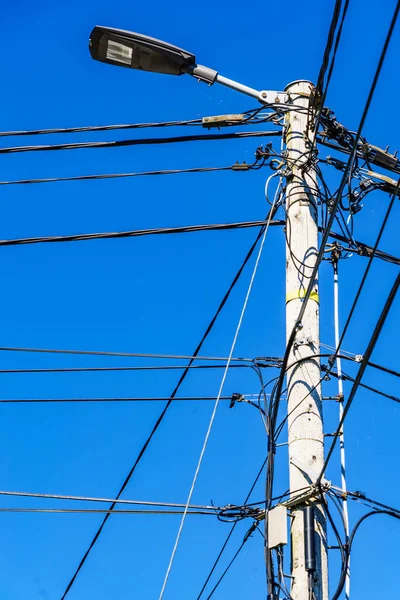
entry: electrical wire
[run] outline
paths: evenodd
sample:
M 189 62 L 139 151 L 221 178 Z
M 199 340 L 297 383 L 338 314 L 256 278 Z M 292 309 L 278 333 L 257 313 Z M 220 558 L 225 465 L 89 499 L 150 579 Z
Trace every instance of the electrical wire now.
M 40 398 L 18 399 L 0 399 L 0 404 L 23 404 L 46 403 L 99 403 L 110 402 L 114 403 L 129 402 L 133 403 L 138 402 L 167 402 L 170 397 L 97 397 L 95 398 Z M 196 402 L 215 401 L 216 397 L 174 397 L 174 402 L 184 401 L 185 402 L 195 401 Z M 232 396 L 221 396 L 220 401 L 232 401 Z M 252 404 L 258 408 L 258 406 L 245 398 L 245 403 Z
M 205 331 L 193 354 L 194 357 L 198 355 L 202 347 L 230 296 L 244 269 L 256 248 L 265 228 L 261 228 L 230 285 Z M 141 449 L 132 467 L 126 477 L 116 497 L 118 499 L 122 494 L 129 482 L 150 443 L 163 420 L 176 395 L 190 370 L 185 369 L 173 391 L 170 398 L 161 412 L 148 437 Z M 85 553 L 81 559 L 74 573 L 61 596 L 61 600 L 65 599 L 73 585 L 79 573 L 102 532 L 111 513 L 105 516 L 101 524 L 97 530 Z M 190 359 L 188 366 L 192 365 L 193 359 Z M 114 502 L 110 507 L 111 511 L 115 506 Z M 269 217 L 272 219 L 274 215 L 270 212 Z
M 182 174 L 218 172 L 228 171 L 241 172 L 246 172 L 259 169 L 263 166 L 265 161 L 262 164 L 257 161 L 251 164 L 244 162 L 241 163 L 237 162 L 232 165 L 216 167 L 198 167 L 183 169 L 168 169 L 138 172 L 116 173 L 107 173 L 73 176 L 45 178 L 37 178 L 14 180 L 4 181 L 0 181 L 0 186 L 36 184 L 52 183 L 74 181 L 86 181 L 112 179 L 131 178 L 146 176 L 171 175 Z
M 208 596 L 206 600 L 210 600 L 226 575 L 230 569 L 240 553 L 243 547 L 248 540 L 251 536 L 253 532 L 257 529 L 258 523 L 256 520 L 252 525 L 245 535 L 242 542 L 232 558 L 218 580 Z
M 388 295 L 386 301 L 376 325 L 374 329 L 353 384 L 351 389 L 338 426 L 333 438 L 332 443 L 327 454 L 323 467 L 317 481 L 320 483 L 331 458 L 340 432 L 342 428 L 343 424 L 351 406 L 360 383 L 368 364 L 369 359 L 375 347 L 391 307 L 396 296 L 400 285 L 400 274 L 399 272 Z
M 181 515 L 185 512 L 182 510 L 148 510 L 144 509 L 140 510 L 130 509 L 84 509 L 38 508 L 26 508 L 4 507 L 0 507 L 0 512 L 17 513 L 55 513 L 90 514 L 124 514 L 147 515 Z M 189 515 L 204 515 L 215 516 L 215 513 L 207 511 L 192 510 L 185 513 Z
M 125 372 L 146 371 L 169 370 L 203 369 L 224 369 L 224 365 L 157 365 L 153 366 L 140 366 L 118 367 L 95 367 L 45 368 L 0 369 L 0 374 L 28 374 L 61 373 L 84 372 Z M 234 364 L 229 366 L 232 368 L 250 368 L 250 365 L 242 364 Z
M 199 225 L 165 228 L 157 228 L 116 232 L 91 233 L 60 236 L 52 236 L 23 238 L 8 240 L 0 240 L 0 246 L 11 246 L 42 243 L 58 243 L 105 239 L 115 239 L 135 237 L 140 237 L 150 235 L 156 235 L 190 233 L 202 231 L 211 231 L 230 230 L 257 227 L 262 227 L 266 225 L 266 220 L 261 220 L 257 221 L 251 221 L 232 223 L 228 223 Z M 270 226 L 278 226 L 283 225 L 283 221 L 277 220 L 271 220 Z
M 33 130 L 22 130 L 6 131 L 0 132 L 0 137 L 17 136 L 25 136 L 49 134 L 64 134 L 86 132 L 92 132 L 129 129 L 153 128 L 194 125 L 202 125 L 202 119 L 198 117 L 198 119 L 148 123 L 120 124 L 93 126 L 74 127 L 66 128 L 39 129 Z
M 72 150 L 83 149 L 113 148 L 143 145 L 154 145 L 176 143 L 181 143 L 199 141 L 214 141 L 230 139 L 239 139 L 278 136 L 281 135 L 280 131 L 247 131 L 240 132 L 217 134 L 211 134 L 154 138 L 132 139 L 95 142 L 83 142 L 64 144 L 43 145 L 29 146 L 20 146 L 0 148 L 0 154 L 19 153 L 23 152 L 44 151 Z
M 337 255 L 335 259 L 332 254 L 332 259 L 334 286 L 334 330 L 336 361 L 339 407 L 339 423 L 342 418 L 343 414 L 344 395 L 342 369 L 342 362 L 339 350 L 340 350 L 339 300 L 339 269 L 338 265 L 339 261 Z M 339 437 L 340 443 L 340 464 L 341 486 L 345 495 L 347 491 L 346 470 L 346 457 L 345 444 L 344 427 L 342 426 Z M 350 531 L 348 507 L 347 499 L 344 497 L 342 501 L 342 514 L 346 545 L 348 544 Z M 349 600 L 350 596 L 350 557 L 347 557 L 347 562 L 345 582 L 345 599 Z
M 232 536 L 239 521 L 235 521 L 232 526 L 217 556 L 212 566 L 200 591 L 196 599 L 196 600 L 200 600 L 215 570 L 226 548 L 229 541 Z M 264 470 L 268 459 L 265 458 L 247 495 L 245 499 L 243 504 L 247 505 L 248 501 L 256 486 L 260 477 Z M 228 569 L 225 569 L 223 577 L 225 575 Z M 219 581 L 218 585 L 221 583 L 223 576 Z M 212 593 L 214 594 L 215 588 Z
M 42 178 L 0 181 L 0 185 L 17 185 L 38 184 L 75 181 L 102 180 L 107 179 L 130 178 L 145 176 L 168 175 L 187 173 L 201 173 L 208 172 L 231 171 L 246 171 L 252 169 L 252 165 L 248 165 L 244 163 L 239 167 L 234 165 L 230 166 L 216 167 L 203 167 L 184 169 L 177 169 L 157 170 L 142 172 L 114 173 L 84 175 L 64 177 Z
M 122 499 L 115 499 L 95 497 L 85 496 L 78 496 L 54 494 L 48 494 L 20 491 L 14 491 L 0 490 L 0 496 L 24 497 L 33 498 L 62 500 L 75 501 L 107 503 L 146 506 L 154 506 L 169 508 L 184 508 L 186 504 L 180 503 L 172 503 L 149 501 L 130 500 Z M 209 506 L 205 505 L 190 505 L 190 509 L 207 510 L 217 513 L 221 511 L 222 507 Z
M 260 246 L 241 311 L 229 354 L 228 360 L 223 375 L 216 400 L 214 406 L 198 460 L 189 492 L 186 507 L 190 504 L 201 466 L 219 404 L 219 400 L 223 390 L 231 361 L 243 320 L 258 269 L 270 223 L 267 223 L 262 236 Z M 176 537 L 160 593 L 159 600 L 163 599 L 166 587 L 177 550 L 185 521 L 186 515 L 184 511 Z M 271 219 L 276 206 L 273 205 L 269 214 L 269 219 Z
M 298 329 L 304 315 L 318 272 L 319 266 L 322 261 L 328 237 L 334 221 L 336 212 L 339 206 L 341 197 L 349 175 L 352 171 L 357 152 L 357 145 L 371 104 L 393 32 L 400 8 L 400 0 L 398 0 L 385 40 L 378 62 L 373 79 L 351 149 L 349 159 L 345 167 L 343 175 L 340 184 L 330 208 L 330 216 L 322 238 L 312 274 L 309 281 L 298 317 L 289 336 L 276 389 L 276 400 L 272 405 L 274 408 L 271 418 L 272 426 L 275 426 L 280 396 L 282 392 L 283 381 L 289 357 Z M 273 460 L 269 462 L 270 469 L 269 476 L 270 496 L 272 496 Z M 346 325 L 342 333 L 342 339 L 344 336 Z M 378 245 L 380 239 L 379 235 L 376 245 Z M 271 447 L 271 454 L 273 458 L 273 451 Z
M 378 389 L 365 384 L 360 382 L 359 386 L 370 391 L 375 393 L 381 396 L 394 401 L 395 402 L 400 403 L 400 398 L 386 393 Z M 347 380 L 354 383 L 355 379 L 342 371 L 342 379 Z M 332 376 L 336 377 L 339 375 L 333 371 L 332 371 L 327 367 L 323 365 L 322 370 L 326 370 Z
M 226 362 L 227 358 L 223 357 L 198 356 L 165 354 L 136 353 L 125 352 L 103 351 L 82 350 L 70 349 L 58 349 L 23 347 L 0 347 L 0 351 L 7 352 L 38 353 L 60 354 L 75 355 L 106 356 L 144 358 L 161 359 L 188 360 L 193 359 L 197 361 L 219 361 Z M 233 357 L 232 362 L 241 361 L 252 363 L 253 358 Z
M 372 516 L 377 515 L 385 514 L 400 520 L 400 515 L 398 512 L 394 512 L 390 510 L 382 509 L 371 511 L 365 514 L 358 520 L 353 529 L 350 536 L 348 546 L 347 555 L 347 559 L 350 557 L 351 552 L 354 541 L 355 536 L 361 524 L 368 518 Z M 331 600 L 338 600 L 340 596 L 343 589 L 344 583 L 344 578 L 343 574 L 344 570 L 342 569 L 341 577 L 337 588 Z M 345 567 L 347 566 L 347 560 L 346 562 Z

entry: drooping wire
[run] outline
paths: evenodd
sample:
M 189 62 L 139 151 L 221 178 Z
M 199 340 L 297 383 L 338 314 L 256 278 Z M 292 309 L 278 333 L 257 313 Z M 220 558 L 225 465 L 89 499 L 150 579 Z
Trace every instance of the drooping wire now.
M 239 521 L 235 521 L 232 526 L 217 556 L 212 566 L 200 591 L 196 599 L 196 600 L 200 600 L 219 562 L 220 561 L 229 541 L 232 536 Z M 267 461 L 266 457 L 263 462 L 243 503 L 245 505 L 247 505 L 248 501 L 256 486 L 260 477 L 264 470 Z M 228 569 L 225 569 L 223 576 L 219 578 L 217 587 L 221 582 L 223 578 L 226 574 Z M 212 593 L 214 593 L 216 587 L 214 587 Z M 209 598 L 212 596 L 208 596 L 208 600 Z
M 373 79 L 353 143 L 351 149 L 349 159 L 345 167 L 341 182 L 330 207 L 331 213 L 321 241 L 320 247 L 310 279 L 299 314 L 288 340 L 276 391 L 276 401 L 271 405 L 275 406 L 272 423 L 275 424 L 279 401 L 282 390 L 284 377 L 290 354 L 299 327 L 303 318 L 317 275 L 320 264 L 322 261 L 328 237 L 334 221 L 336 212 L 339 206 L 341 197 L 348 178 L 348 174 L 352 171 L 357 152 L 357 144 L 364 126 L 380 75 L 400 9 L 400 0 L 398 0 L 385 40 L 378 62 Z M 346 325 L 342 333 L 342 340 L 345 332 Z M 380 236 L 375 246 L 379 244 Z M 273 477 L 273 470 L 270 476 Z
M 336 432 L 334 436 L 323 466 L 318 478 L 318 482 L 320 483 L 333 453 L 336 443 L 344 422 L 349 411 L 364 373 L 368 365 L 368 363 L 380 335 L 389 312 L 400 286 L 400 274 L 399 272 L 388 295 L 384 306 L 372 334 L 358 371 L 351 389 Z
M 211 416 L 199 457 L 194 474 L 191 486 L 189 492 L 186 506 L 189 506 L 194 490 L 205 452 L 214 422 L 219 403 L 219 400 L 223 390 L 231 361 L 246 310 L 262 254 L 269 227 L 268 221 L 262 236 L 258 253 L 250 280 L 233 339 L 225 369 Z M 160 593 L 159 600 L 163 599 L 165 590 L 180 540 L 186 516 L 184 511 L 176 537 Z M 269 215 L 270 220 L 275 210 L 275 203 L 271 208 Z
M 119 499 L 127 486 L 139 463 L 142 459 L 150 443 L 161 424 L 167 412 L 186 377 L 190 369 L 185 369 L 173 391 L 170 398 L 161 412 L 152 429 L 148 437 L 137 456 L 118 493 L 115 498 Z M 244 269 L 254 252 L 265 228 L 261 228 L 232 281 L 229 287 L 204 333 L 193 354 L 195 358 L 200 352 L 203 345 L 229 298 L 232 291 L 236 285 Z M 69 581 L 61 597 L 61 600 L 65 599 L 87 559 L 90 553 L 100 536 L 109 518 L 111 513 L 109 513 L 104 518 L 77 567 L 73 575 Z M 193 359 L 188 362 L 188 366 L 192 365 Z M 110 507 L 112 511 L 115 507 L 114 503 Z M 269 217 L 272 219 L 274 215 L 270 212 Z

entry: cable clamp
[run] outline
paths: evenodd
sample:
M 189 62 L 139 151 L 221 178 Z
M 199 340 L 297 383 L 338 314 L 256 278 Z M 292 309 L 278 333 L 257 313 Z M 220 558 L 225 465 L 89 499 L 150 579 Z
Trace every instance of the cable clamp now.
M 237 125 L 242 123 L 249 118 L 243 114 L 228 114 L 226 115 L 222 115 L 203 117 L 202 120 L 202 127 L 209 129 L 214 128 L 218 128 L 229 126 Z
M 309 337 L 305 338 L 299 338 L 294 341 L 293 345 L 296 350 L 299 346 L 303 346 L 307 345 L 312 347 L 314 343 L 312 337 Z
M 241 402 L 245 401 L 243 394 L 237 393 L 233 393 L 231 399 L 229 406 L 230 409 L 234 408 L 236 402 Z
M 234 171 L 246 171 L 250 170 L 251 166 L 247 163 L 244 161 L 245 162 L 241 163 L 236 162 L 236 163 L 232 165 L 231 169 Z
M 298 299 L 302 299 L 304 298 L 306 294 L 306 290 L 304 289 L 299 290 L 301 289 L 290 292 L 289 291 L 286 295 L 286 304 L 293 300 Z M 317 291 L 312 291 L 309 298 L 314 301 L 318 303 L 319 303 L 319 295 Z

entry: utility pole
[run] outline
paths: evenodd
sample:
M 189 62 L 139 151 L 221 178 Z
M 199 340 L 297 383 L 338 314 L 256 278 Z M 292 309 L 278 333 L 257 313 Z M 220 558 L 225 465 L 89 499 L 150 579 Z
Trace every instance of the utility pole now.
M 286 233 L 287 238 L 286 253 L 286 335 L 288 339 L 296 323 L 318 252 L 318 239 L 316 193 L 316 175 L 310 159 L 310 153 L 314 132 L 308 116 L 309 97 L 312 85 L 305 81 L 297 81 L 287 86 L 285 91 L 289 94 L 290 102 L 301 110 L 291 110 L 286 113 L 284 137 L 287 154 L 287 171 L 286 208 L 287 212 Z M 287 372 L 288 436 L 290 488 L 291 499 L 310 486 L 322 469 L 324 460 L 324 439 L 320 380 L 319 311 L 318 282 L 316 282 L 307 305 L 304 316 L 289 357 L 289 366 L 300 359 L 302 360 Z M 291 574 L 292 578 L 291 597 L 295 600 L 308 600 L 313 597 L 317 600 L 328 600 L 328 575 L 326 529 L 326 516 L 316 495 L 306 502 L 292 504 L 290 524 L 291 554 Z M 310 539 L 310 528 L 315 547 L 315 564 L 310 564 L 305 551 L 305 541 Z

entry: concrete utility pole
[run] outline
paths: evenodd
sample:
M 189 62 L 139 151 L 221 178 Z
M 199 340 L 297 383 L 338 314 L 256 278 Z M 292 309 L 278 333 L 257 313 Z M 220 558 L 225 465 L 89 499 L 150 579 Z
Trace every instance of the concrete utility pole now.
M 286 248 L 286 319 L 288 339 L 296 322 L 316 259 L 318 248 L 317 212 L 315 191 L 316 185 L 316 175 L 311 163 L 307 163 L 307 170 L 303 169 L 309 158 L 309 152 L 313 138 L 312 123 L 309 131 L 307 111 L 311 84 L 305 81 L 291 83 L 285 90 L 290 96 L 290 101 L 294 106 L 303 107 L 304 111 L 288 111 L 286 116 L 285 139 L 288 163 L 286 202 L 287 213 L 286 234 L 288 242 Z M 302 322 L 302 328 L 298 330 L 289 358 L 289 365 L 300 359 L 304 360 L 287 372 L 289 470 L 291 499 L 310 485 L 322 469 L 324 458 L 324 439 L 320 379 L 319 340 L 319 308 L 318 287 L 316 283 L 309 299 Z M 306 563 L 304 519 L 306 504 L 295 504 L 291 509 L 291 574 L 292 578 L 291 597 L 295 600 L 308 600 L 313 597 L 309 591 L 312 584 L 316 600 L 328 600 L 328 577 L 326 527 L 326 518 L 321 504 L 311 499 L 306 503 L 314 506 L 314 513 L 307 512 L 307 525 L 310 526 L 310 514 L 316 514 L 311 523 L 315 545 L 315 569 Z M 315 390 L 308 394 L 316 385 Z

